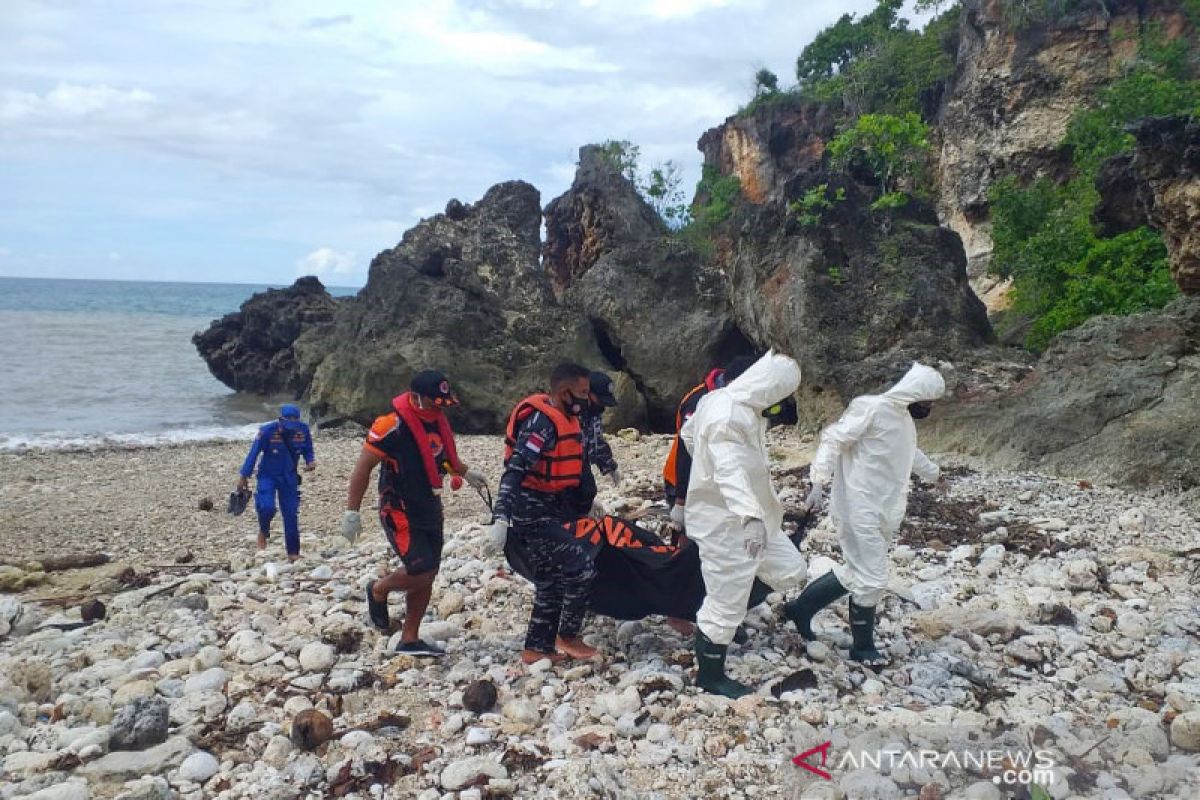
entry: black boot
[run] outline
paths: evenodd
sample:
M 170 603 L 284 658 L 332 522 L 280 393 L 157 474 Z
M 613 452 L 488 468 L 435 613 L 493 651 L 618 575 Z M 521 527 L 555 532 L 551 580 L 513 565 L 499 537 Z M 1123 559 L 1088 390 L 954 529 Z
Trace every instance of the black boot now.
M 853 644 L 849 652 L 849 659 L 870 665 L 879 665 L 886 664 L 888 659 L 876 649 L 874 644 L 875 606 L 865 607 L 856 605 L 851 598 L 850 603 L 850 619 Z
M 725 675 L 725 664 L 728 646 L 718 645 L 707 639 L 697 625 L 695 637 L 695 653 L 697 665 L 696 685 L 707 692 L 721 695 L 734 699 L 750 694 L 752 690 L 743 684 Z
M 808 641 L 814 641 L 816 637 L 810 624 L 816 613 L 846 594 L 847 590 L 841 584 L 831 570 L 808 585 L 798 597 L 784 606 L 785 615 L 794 623 L 804 639 Z

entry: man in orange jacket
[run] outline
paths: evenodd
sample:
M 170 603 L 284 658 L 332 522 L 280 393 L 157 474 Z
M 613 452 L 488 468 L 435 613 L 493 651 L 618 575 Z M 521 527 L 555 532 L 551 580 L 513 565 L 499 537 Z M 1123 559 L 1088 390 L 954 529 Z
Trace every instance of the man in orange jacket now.
M 570 498 L 581 482 L 585 458 L 580 418 L 589 403 L 590 371 L 575 363 L 557 365 L 550 377 L 550 393 L 530 396 L 518 404 L 509 418 L 505 443 L 505 470 L 500 483 L 489 534 L 492 544 L 524 562 L 537 590 L 521 658 L 527 665 L 548 658 L 554 662 L 566 657 L 590 658 L 598 654 L 580 638 L 595 568 L 589 550 L 563 526 L 575 516 Z

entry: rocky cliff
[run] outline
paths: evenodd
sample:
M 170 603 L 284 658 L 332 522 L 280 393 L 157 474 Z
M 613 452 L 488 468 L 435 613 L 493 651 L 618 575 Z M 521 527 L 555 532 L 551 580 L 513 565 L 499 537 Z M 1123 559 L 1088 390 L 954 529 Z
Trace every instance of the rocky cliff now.
M 517 399 L 542 387 L 555 362 L 572 359 L 593 365 L 604 363 L 585 320 L 564 310 L 554 299 L 550 284 L 539 263 L 541 213 L 539 192 L 527 183 L 516 181 L 496 185 L 475 205 L 450 201 L 444 213 L 422 222 L 405 234 L 399 245 L 374 257 L 366 287 L 343 309 L 329 329 L 309 332 L 295 345 L 301 369 L 309 376 L 308 398 L 317 416 L 367 421 L 387 408 L 390 398 L 405 389 L 413 373 L 432 366 L 447 371 L 464 404 L 455 414 L 456 427 L 463 432 L 499 431 Z
M 745 337 L 731 317 L 727 282 L 719 269 L 670 232 L 637 191 L 595 147 L 581 148 L 579 166 L 572 188 L 545 209 L 547 235 L 542 266 L 556 279 L 565 305 L 580 318 L 588 321 L 608 368 L 619 371 L 619 382 L 632 388 L 636 406 L 615 413 L 626 422 L 642 422 L 660 431 L 672 428 L 676 403 L 711 368 L 739 354 L 754 352 L 754 344 Z
M 1147 119 L 1132 129 L 1138 144 L 1132 152 L 1115 157 L 1105 164 L 1097 180 L 1097 187 L 1102 199 L 1095 218 L 1109 236 L 1149 224 L 1161 232 L 1170 256 L 1172 276 L 1184 294 L 1200 294 L 1200 124 L 1187 117 Z
M 1098 90 L 1111 81 L 1137 52 L 1137 31 L 1148 23 L 1158 24 L 1167 36 L 1176 36 L 1187 22 L 1177 3 L 1140 0 L 1089 0 L 1077 4 L 1076 10 L 1052 23 L 1015 28 L 999 0 L 967 0 L 963 5 L 955 72 L 949 81 L 935 122 L 939 146 L 936 171 L 939 216 L 963 240 L 973 281 L 990 306 L 1004 303 L 995 281 L 985 274 L 991 246 L 987 193 L 995 179 L 1009 174 L 1024 178 L 1065 176 L 1071 165 L 1070 155 L 1060 147 L 1073 111 L 1092 103 Z
M 286 393 L 298 396 L 305 391 L 309 382 L 308 375 L 296 362 L 294 344 L 303 332 L 316 334 L 331 323 L 339 306 L 316 277 L 303 277 L 289 288 L 266 291 L 255 295 L 234 312 L 213 323 L 209 329 L 194 336 L 193 343 L 215 377 L 233 389 L 267 394 Z

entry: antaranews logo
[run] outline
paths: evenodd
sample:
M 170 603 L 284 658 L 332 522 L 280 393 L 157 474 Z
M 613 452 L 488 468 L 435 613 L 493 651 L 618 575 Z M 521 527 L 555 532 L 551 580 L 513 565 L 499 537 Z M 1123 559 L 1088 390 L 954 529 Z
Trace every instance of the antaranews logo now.
M 1047 786 L 1053 783 L 1055 762 L 1051 751 L 1041 750 L 984 749 L 974 751 L 966 750 L 906 750 L 846 751 L 836 761 L 830 757 L 832 742 L 826 741 L 793 757 L 792 764 L 825 780 L 832 780 L 832 769 L 843 771 L 867 767 L 890 773 L 900 767 L 912 769 L 965 771 L 989 776 L 996 785 L 1019 786 Z

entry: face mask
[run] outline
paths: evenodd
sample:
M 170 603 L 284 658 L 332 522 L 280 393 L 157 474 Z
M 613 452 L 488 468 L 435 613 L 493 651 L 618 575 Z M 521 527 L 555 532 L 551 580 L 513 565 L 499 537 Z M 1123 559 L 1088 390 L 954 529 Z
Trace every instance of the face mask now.
M 930 415 L 932 409 L 931 404 L 922 402 L 914 403 L 908 405 L 908 410 L 912 418 L 920 420 L 926 418 Z
M 579 398 L 569 391 L 566 395 L 560 398 L 564 412 L 571 416 L 581 416 L 590 401 L 587 397 Z

